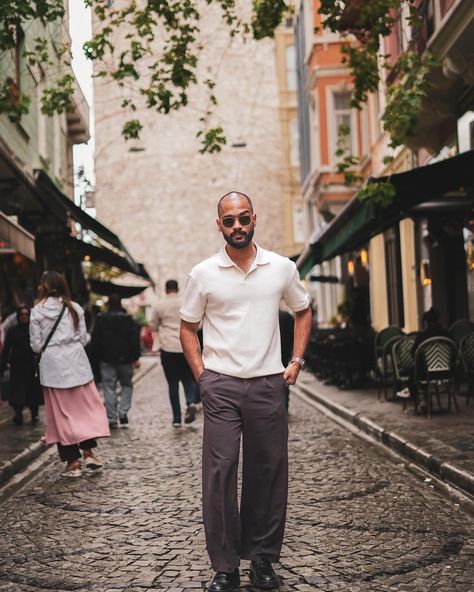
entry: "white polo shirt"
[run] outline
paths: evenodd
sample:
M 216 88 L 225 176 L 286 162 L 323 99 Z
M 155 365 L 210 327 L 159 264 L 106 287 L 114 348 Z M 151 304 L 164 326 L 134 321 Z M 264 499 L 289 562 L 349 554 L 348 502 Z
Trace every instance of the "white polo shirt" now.
M 227 375 L 243 378 L 249 378 L 279 373 L 284 370 L 281 360 L 281 351 L 278 312 L 282 298 L 293 312 L 304 310 L 310 305 L 309 297 L 300 281 L 295 264 L 287 258 L 257 246 L 257 255 L 248 272 L 244 273 L 230 258 L 224 248 L 217 254 L 195 266 L 189 274 L 183 297 L 180 312 L 182 320 L 193 323 L 203 322 L 204 347 L 202 355 L 205 368 Z

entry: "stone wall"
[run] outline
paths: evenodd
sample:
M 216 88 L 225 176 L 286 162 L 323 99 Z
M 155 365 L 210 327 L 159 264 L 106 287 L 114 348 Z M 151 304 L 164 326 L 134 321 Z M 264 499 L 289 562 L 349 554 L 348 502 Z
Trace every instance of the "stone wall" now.
M 166 279 L 176 278 L 183 283 L 187 273 L 194 264 L 211 255 L 223 244 L 215 225 L 216 203 L 220 196 L 230 190 L 240 190 L 252 196 L 258 219 L 255 239 L 261 246 L 281 252 L 285 250 L 284 217 L 286 180 L 278 115 L 278 94 L 273 41 L 230 40 L 227 29 L 214 9 L 208 9 L 203 17 L 201 39 L 203 44 L 200 71 L 204 77 L 217 74 L 215 93 L 219 101 L 215 120 L 224 127 L 229 142 L 221 154 L 199 155 L 200 143 L 195 137 L 199 124 L 199 119 L 207 105 L 206 93 L 200 88 L 192 91 L 188 108 L 176 113 L 161 115 L 143 108 L 137 114 L 144 126 L 141 140 L 127 143 L 121 137 L 121 126 L 129 117 L 120 107 L 124 94 L 113 82 L 95 79 L 96 191 L 97 217 L 119 235 L 137 260 L 142 261 L 157 284 L 159 294 Z M 245 148 L 231 147 L 235 142 L 246 142 Z

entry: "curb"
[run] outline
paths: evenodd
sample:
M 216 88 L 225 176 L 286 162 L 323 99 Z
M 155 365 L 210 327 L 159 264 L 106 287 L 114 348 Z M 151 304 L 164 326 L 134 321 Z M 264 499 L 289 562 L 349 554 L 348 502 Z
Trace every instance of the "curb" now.
M 12 459 L 4 462 L 0 467 L 0 487 L 21 470 L 23 469 L 50 447 L 39 441 L 33 444 L 32 444 Z
M 6 461 L 0 465 L 0 487 L 2 487 L 5 483 L 35 460 L 45 452 L 50 449 L 51 445 L 45 445 L 40 440 L 30 445 L 12 459 Z M 136 384 L 157 366 L 158 362 L 156 359 L 140 372 L 136 374 L 133 379 L 133 384 Z
M 306 385 L 298 384 L 297 388 L 312 399 L 327 408 L 336 415 L 355 426 L 370 438 L 389 448 L 416 465 L 469 495 L 474 495 L 474 474 L 458 467 L 449 462 L 444 462 L 438 457 L 427 450 L 414 444 L 395 432 L 386 430 L 381 426 L 369 418 L 359 413 L 350 410 L 339 403 L 332 401 Z

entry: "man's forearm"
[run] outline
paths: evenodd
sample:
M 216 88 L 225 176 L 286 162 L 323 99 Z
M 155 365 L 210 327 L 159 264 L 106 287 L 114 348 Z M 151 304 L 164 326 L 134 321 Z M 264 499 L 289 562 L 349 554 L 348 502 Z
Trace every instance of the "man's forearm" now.
M 180 332 L 180 339 L 184 354 L 194 376 L 195 380 L 197 380 L 204 369 L 201 353 L 200 343 L 197 334 L 197 328 L 194 328 L 192 324 L 181 321 Z
M 311 308 L 309 306 L 307 309 L 295 313 L 294 342 L 293 355 L 296 357 L 303 358 L 305 353 L 312 330 L 312 325 L 313 321 Z

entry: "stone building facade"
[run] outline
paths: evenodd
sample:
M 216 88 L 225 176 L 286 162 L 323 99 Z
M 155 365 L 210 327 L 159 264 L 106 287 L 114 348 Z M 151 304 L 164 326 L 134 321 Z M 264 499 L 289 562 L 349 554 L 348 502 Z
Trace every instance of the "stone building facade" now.
M 202 15 L 200 40 L 203 47 L 200 57 L 199 75 L 203 78 L 215 77 L 218 106 L 215 111 L 215 121 L 224 127 L 228 142 L 221 153 L 203 155 L 199 153 L 200 143 L 195 137 L 199 127 L 199 119 L 207 106 L 207 96 L 201 87 L 191 91 L 189 107 L 179 112 L 163 115 L 142 107 L 136 114 L 144 126 L 140 140 L 125 142 L 121 136 L 122 125 L 129 117 L 121 107 L 124 92 L 112 81 L 95 78 L 95 124 L 96 146 L 95 158 L 96 176 L 95 206 L 98 218 L 120 235 L 133 252 L 145 265 L 161 294 L 165 280 L 174 277 L 183 284 L 187 273 L 194 264 L 216 252 L 223 244 L 215 224 L 217 199 L 229 190 L 238 190 L 248 193 L 253 199 L 257 216 L 256 241 L 262 246 L 290 256 L 292 246 L 286 237 L 285 198 L 289 172 L 284 162 L 278 112 L 278 92 L 274 42 L 270 40 L 244 42 L 239 38 L 231 39 L 219 13 L 209 7 Z M 140 68 L 147 68 L 144 60 Z

